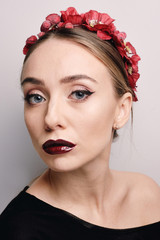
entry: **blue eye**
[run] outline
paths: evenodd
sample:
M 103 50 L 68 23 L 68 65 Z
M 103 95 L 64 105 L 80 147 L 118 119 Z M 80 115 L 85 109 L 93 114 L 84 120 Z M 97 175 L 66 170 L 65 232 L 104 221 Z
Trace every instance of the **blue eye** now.
M 23 99 L 26 101 L 30 104 L 37 104 L 45 101 L 45 100 L 41 95 L 37 94 L 29 94 Z
M 71 93 L 73 99 L 82 101 L 83 100 L 84 100 L 89 96 L 94 93 L 87 90 L 77 90 Z

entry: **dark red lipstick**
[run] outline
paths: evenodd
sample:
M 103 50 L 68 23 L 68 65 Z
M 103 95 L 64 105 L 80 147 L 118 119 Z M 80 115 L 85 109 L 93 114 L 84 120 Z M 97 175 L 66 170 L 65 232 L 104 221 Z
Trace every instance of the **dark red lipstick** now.
M 57 139 L 59 140 L 49 140 L 45 142 L 42 146 L 43 150 L 47 153 L 52 155 L 57 154 L 61 154 L 66 153 L 72 150 L 76 145 L 70 142 L 66 141 L 62 139 Z

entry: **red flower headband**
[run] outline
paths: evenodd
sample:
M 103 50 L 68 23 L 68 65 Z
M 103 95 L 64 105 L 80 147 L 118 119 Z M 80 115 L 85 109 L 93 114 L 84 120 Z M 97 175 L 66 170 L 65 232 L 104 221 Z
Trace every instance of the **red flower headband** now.
M 41 32 L 37 36 L 33 35 L 26 40 L 26 44 L 22 51 L 26 55 L 30 47 L 42 36 L 47 32 L 55 29 L 64 27 L 65 28 L 73 28 L 79 26 L 86 28 L 91 31 L 96 32 L 98 37 L 103 40 L 113 40 L 115 46 L 119 52 L 124 62 L 130 86 L 134 92 L 134 96 L 133 101 L 138 101 L 137 97 L 135 93 L 136 89 L 136 83 L 140 75 L 138 72 L 138 62 L 140 58 L 137 54 L 135 48 L 128 42 L 124 41 L 126 37 L 126 33 L 122 32 L 119 32 L 116 28 L 113 23 L 114 20 L 107 14 L 103 13 L 98 13 L 97 11 L 91 10 L 88 12 L 80 15 L 74 7 L 70 7 L 65 11 L 61 11 L 61 17 L 57 14 L 51 14 L 47 16 L 45 21 L 41 24 Z

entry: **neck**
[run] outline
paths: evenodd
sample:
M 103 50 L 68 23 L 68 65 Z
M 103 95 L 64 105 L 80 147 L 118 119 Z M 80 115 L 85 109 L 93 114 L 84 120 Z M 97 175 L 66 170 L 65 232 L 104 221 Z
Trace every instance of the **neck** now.
M 88 205 L 88 201 L 91 208 L 96 209 L 94 208 L 101 209 L 109 195 L 111 190 L 111 186 L 113 181 L 111 172 L 108 165 L 108 162 L 104 161 L 101 162 L 97 162 L 93 164 L 93 163 L 83 167 L 77 170 L 66 172 L 57 173 L 51 170 L 48 170 L 48 177 L 52 191 L 57 200 L 56 202 L 62 203 L 62 205 L 66 204 L 71 202 L 77 205 L 84 205 L 82 206 Z

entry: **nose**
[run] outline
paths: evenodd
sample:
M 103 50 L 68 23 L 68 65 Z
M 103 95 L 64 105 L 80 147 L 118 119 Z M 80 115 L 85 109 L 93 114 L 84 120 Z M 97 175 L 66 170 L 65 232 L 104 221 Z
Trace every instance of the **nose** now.
M 45 128 L 46 131 L 50 131 L 54 130 L 58 128 L 65 128 L 64 116 L 63 114 L 65 109 L 63 105 L 59 102 L 61 101 L 57 99 L 56 101 L 54 100 L 53 102 L 53 100 L 48 103 L 47 108 L 45 114 L 44 122 Z

